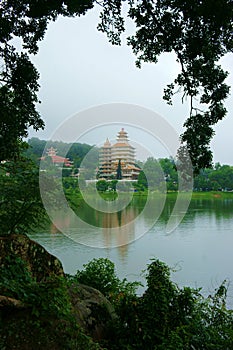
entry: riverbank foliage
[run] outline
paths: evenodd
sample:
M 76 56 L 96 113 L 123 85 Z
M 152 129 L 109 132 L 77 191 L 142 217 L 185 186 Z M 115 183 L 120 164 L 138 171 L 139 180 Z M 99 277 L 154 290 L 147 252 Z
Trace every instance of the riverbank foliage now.
M 142 170 L 138 177 L 138 181 L 132 183 L 131 188 L 136 192 L 145 193 L 148 189 L 154 191 L 154 190 L 161 191 L 167 190 L 169 192 L 179 190 L 179 174 L 177 170 L 176 163 L 173 158 L 164 158 L 156 159 L 150 156 L 145 162 L 138 162 Z M 71 168 L 63 167 L 63 182 L 66 182 L 67 188 L 72 186 L 74 188 L 79 186 L 81 182 L 84 187 L 82 176 L 77 176 L 83 166 L 82 162 L 85 157 L 85 167 L 92 169 L 98 168 L 98 149 L 89 145 L 76 143 L 69 144 L 59 141 L 49 141 L 46 147 L 53 147 L 57 149 L 58 155 L 62 155 L 68 157 L 72 163 Z M 211 191 L 233 191 L 233 166 L 225 164 L 216 163 L 213 167 L 200 169 L 199 173 L 194 175 L 193 180 L 193 190 L 206 192 Z M 26 151 L 26 156 L 39 163 L 40 158 L 45 150 L 46 141 L 35 138 L 31 138 L 28 143 L 29 147 Z M 128 189 L 126 184 L 123 184 L 116 179 L 111 179 L 108 181 L 99 178 L 96 184 L 97 189 L 100 193 L 109 192 L 114 192 L 118 189 L 123 191 Z M 46 166 L 46 171 L 53 177 L 57 177 L 58 168 L 52 164 Z M 87 177 L 88 180 L 98 178 L 98 173 L 94 174 L 90 172 Z M 40 165 L 43 169 L 43 160 Z M 71 179 L 67 180 L 69 176 Z
M 0 308 L 0 349 L 28 349 L 32 346 L 37 349 L 79 349 L 88 350 L 92 349 L 123 350 L 139 350 L 143 349 L 154 350 L 183 350 L 187 349 L 204 350 L 229 350 L 233 348 L 233 311 L 227 309 L 226 304 L 227 287 L 225 282 L 217 289 L 214 295 L 204 298 L 201 294 L 201 290 L 187 287 L 180 288 L 171 280 L 169 266 L 156 259 L 151 261 L 147 268 L 146 280 L 148 285 L 142 296 L 136 294 L 137 283 L 119 279 L 116 275 L 114 264 L 106 258 L 95 259 L 84 266 L 83 270 L 77 272 L 75 276 L 57 277 L 49 278 L 39 283 L 33 279 L 22 260 L 11 255 L 6 261 L 4 265 L 0 267 L 0 294 L 18 301 L 21 306 L 15 315 L 10 306 L 7 312 Z M 115 308 L 116 318 L 107 325 L 107 336 L 95 342 L 80 328 L 74 318 L 68 289 L 70 285 L 76 283 L 85 283 L 100 290 Z M 27 312 L 23 311 L 26 306 Z
M 39 178 L 39 168 L 30 160 L 22 155 L 13 161 L 6 161 L 0 164 L 0 186 L 1 190 L 0 197 L 0 235 L 7 235 L 13 233 L 26 233 L 31 232 L 41 224 L 45 222 L 47 216 L 40 197 Z M 53 191 L 55 187 L 54 181 L 48 178 L 46 183 L 49 183 L 50 190 Z
M 210 142 L 214 134 L 213 128 L 216 123 L 224 118 L 227 113 L 224 101 L 228 96 L 230 88 L 225 82 L 229 72 L 225 72 L 218 61 L 228 53 L 232 53 L 232 2 L 228 0 L 210 1 L 197 1 L 193 2 L 181 1 L 135 1 L 108 0 L 100 2 L 93 0 L 80 0 L 76 2 L 70 0 L 58 1 L 49 1 L 41 0 L 39 4 L 36 0 L 6 1 L 1 1 L 0 16 L 0 26 L 1 30 L 0 53 L 1 62 L 0 75 L 0 97 L 2 118 L 0 120 L 1 135 L 0 142 L 0 160 L 10 159 L 19 151 L 18 142 L 28 135 L 28 128 L 32 127 L 36 130 L 44 127 L 44 123 L 37 110 L 39 83 L 39 73 L 33 64 L 30 56 L 39 53 L 39 42 L 44 39 L 49 22 L 56 20 L 60 16 L 66 17 L 83 16 L 93 8 L 100 8 L 100 23 L 96 25 L 98 30 L 105 33 L 112 45 L 121 45 L 121 36 L 128 26 L 128 18 L 132 22 L 129 26 L 131 34 L 127 39 L 127 43 L 131 48 L 136 57 L 136 66 L 140 68 L 143 62 L 157 64 L 159 55 L 173 52 L 180 66 L 180 70 L 177 76 L 164 90 L 163 98 L 168 104 L 172 105 L 172 98 L 178 91 L 182 92 L 182 102 L 186 97 L 190 102 L 190 109 L 184 124 L 185 130 L 181 137 L 182 142 L 187 146 L 195 170 L 210 166 L 212 162 L 212 154 L 210 148 Z M 21 44 L 20 50 L 18 46 L 19 40 Z
M 177 191 L 179 183 L 179 176 L 176 165 L 175 160 L 171 158 L 164 158 L 156 159 L 150 156 L 145 162 L 139 162 L 142 170 L 138 177 L 138 181 L 133 183 L 134 190 L 141 193 L 147 191 L 148 186 L 150 190 L 163 190 L 165 186 L 168 191 Z M 233 168 L 231 165 L 216 163 L 215 165 L 209 168 L 200 169 L 199 173 L 194 175 L 193 182 L 193 189 L 196 191 L 233 191 Z M 98 167 L 98 149 L 86 144 L 75 143 L 71 145 L 63 142 L 51 141 L 46 145 L 49 147 L 51 146 L 57 149 L 59 155 L 63 155 L 69 158 L 72 163 L 72 167 L 68 169 L 64 167 L 63 176 L 67 178 L 71 175 L 78 175 L 80 167 L 84 158 L 88 154 L 92 155 L 85 160 L 85 165 L 88 168 Z M 25 155 L 38 162 L 43 153 L 46 141 L 35 138 L 31 138 L 28 143 L 29 147 Z M 98 179 L 97 186 L 98 191 L 102 192 L 111 191 L 116 191 L 116 188 L 119 187 L 119 182 L 115 179 L 111 179 L 108 182 L 103 179 Z M 56 167 L 51 165 L 51 167 L 47 167 L 47 171 L 54 176 L 56 176 Z M 91 174 L 88 179 L 95 178 L 95 174 Z M 68 154 L 64 151 L 68 149 Z M 91 166 L 88 162 L 92 164 Z
M 203 349 L 207 350 L 214 349 L 223 350 L 232 349 L 233 345 L 233 311 L 226 308 L 226 298 L 227 290 L 225 282 L 217 289 L 214 295 L 207 298 L 202 297 L 200 289 L 192 289 L 188 287 L 180 288 L 170 280 L 170 270 L 168 266 L 159 260 L 153 260 L 148 267 L 146 276 L 147 284 L 147 288 L 142 296 L 137 296 L 134 292 L 132 288 L 119 289 L 120 283 L 115 284 L 116 278 L 112 263 L 97 258 L 86 265 L 84 271 L 78 271 L 76 278 L 82 281 L 88 281 L 89 284 L 101 289 L 105 296 L 110 299 L 113 304 L 116 308 L 118 316 L 118 321 L 112 326 L 113 336 L 107 344 L 108 349 L 140 349 L 166 350 Z M 117 293 L 118 297 L 113 292 L 109 293 L 112 287 Z M 110 278 L 106 280 L 104 276 L 109 275 L 111 270 Z
M 61 350 L 66 349 L 95 350 L 101 349 L 101 347 L 85 334 L 75 320 L 72 313 L 72 307 L 68 290 L 69 284 L 65 278 L 60 276 L 55 276 L 46 278 L 42 281 L 38 281 L 32 276 L 25 263 L 22 259 L 11 253 L 5 260 L 0 267 L 0 349 L 5 350 L 20 349 L 24 350 L 35 349 L 43 349 Z

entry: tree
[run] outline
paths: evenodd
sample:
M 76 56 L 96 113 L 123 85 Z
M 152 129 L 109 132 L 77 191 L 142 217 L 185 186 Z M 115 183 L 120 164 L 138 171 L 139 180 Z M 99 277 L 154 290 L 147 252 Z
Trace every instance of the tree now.
M 140 173 L 139 173 L 136 189 L 144 191 L 144 190 L 148 188 L 148 184 L 146 176 L 143 170 L 142 169 Z
M 37 95 L 39 88 L 38 80 L 39 74 L 30 60 L 28 54 L 36 54 L 38 51 L 38 42 L 44 38 L 45 33 L 49 20 L 55 20 L 59 15 L 70 16 L 85 14 L 88 9 L 93 7 L 93 1 L 89 0 L 71 1 L 73 0 L 55 1 L 42 0 L 39 2 L 35 0 L 22 0 L 16 1 L 2 0 L 0 10 L 0 58 L 1 62 L 0 79 L 0 103 L 1 107 L 0 128 L 0 161 L 6 159 L 11 159 L 20 154 L 20 140 L 27 136 L 27 131 L 30 126 L 37 130 L 44 127 L 44 123 L 36 109 L 36 105 L 39 101 Z M 20 54 L 15 47 L 13 38 L 21 38 L 23 50 Z
M 166 52 L 174 52 L 181 67 L 181 72 L 174 81 L 164 89 L 164 99 L 172 105 L 172 97 L 178 90 L 183 92 L 182 102 L 187 97 L 190 101 L 190 113 L 184 125 L 186 129 L 181 137 L 182 142 L 186 145 L 195 169 L 199 169 L 210 166 L 212 162 L 212 155 L 209 144 L 214 134 L 213 127 L 217 122 L 225 117 L 227 111 L 223 103 L 229 92 L 229 87 L 224 82 L 228 74 L 221 67 L 218 63 L 219 59 L 227 53 L 233 51 L 233 5 L 231 0 L 206 0 L 202 1 L 198 0 L 189 1 L 179 0 L 163 0 L 159 1 L 149 0 L 128 0 L 129 7 L 128 16 L 135 22 L 137 32 L 128 39 L 128 43 L 132 48 L 137 57 L 136 65 L 140 67 L 142 62 L 149 62 L 156 63 L 160 54 Z M 111 1 L 103 1 L 109 5 L 104 7 L 99 29 L 106 33 L 110 41 L 114 44 L 120 44 L 120 35 L 124 30 L 124 20 L 121 14 L 121 6 L 123 2 L 119 0 L 115 2 Z
M 47 218 L 43 204 L 40 197 L 38 167 L 31 161 L 22 156 L 17 161 L 11 162 L 10 161 L 0 164 L 0 185 L 1 189 L 0 198 L 0 235 L 7 235 L 13 233 L 21 233 L 25 234 L 40 226 L 43 226 Z M 56 188 L 53 179 L 47 179 L 46 183 L 48 187 L 47 189 L 48 193 Z
M 97 190 L 101 192 L 103 192 L 107 191 L 108 187 L 108 182 L 105 180 L 99 180 L 98 182 L 97 180 L 96 186 Z
M 190 113 L 184 125 L 186 129 L 181 137 L 183 143 L 187 146 L 194 167 L 198 169 L 210 166 L 212 161 L 212 154 L 210 150 L 210 141 L 214 134 L 213 127 L 218 121 L 225 117 L 227 111 L 223 103 L 229 92 L 229 87 L 224 83 L 228 73 L 224 71 L 218 63 L 220 58 L 233 50 L 232 20 L 233 16 L 232 0 L 195 0 L 191 1 L 179 0 L 128 0 L 128 11 L 127 16 L 132 19 L 136 27 L 135 34 L 128 38 L 128 43 L 137 57 L 136 63 L 139 68 L 142 62 L 149 62 L 156 63 L 160 54 L 167 52 L 174 52 L 181 67 L 181 71 L 175 80 L 164 89 L 164 99 L 172 105 L 172 97 L 178 90 L 183 92 L 182 100 L 189 97 L 190 103 Z M 1 113 L 0 126 L 0 160 L 12 157 L 18 151 L 18 140 L 26 136 L 28 127 L 32 126 L 36 130 L 45 126 L 36 109 L 39 74 L 29 59 L 28 54 L 35 54 L 38 50 L 38 41 L 43 39 L 49 20 L 55 20 L 59 15 L 68 16 L 79 16 L 84 14 L 96 4 L 102 6 L 101 21 L 97 29 L 106 33 L 111 43 L 119 45 L 121 41 L 120 37 L 124 29 L 124 19 L 122 15 L 122 6 L 127 1 L 123 0 L 104 0 L 100 1 L 88 0 L 75 1 L 71 0 L 51 1 L 21 0 L 17 1 L 3 0 L 1 4 L 0 15 L 0 58 L 3 63 L 0 78 L 1 83 L 0 92 Z M 17 52 L 14 46 L 13 36 L 21 39 L 23 49 L 21 53 Z
M 136 295 L 137 282 L 129 282 L 125 279 L 121 280 L 116 276 L 114 264 L 106 258 L 95 259 L 84 265 L 84 269 L 77 272 L 73 280 L 93 287 L 101 291 L 112 303 L 118 316 L 110 326 L 110 337 L 104 345 L 109 349 L 145 349 L 172 350 L 195 349 L 217 349 L 221 350 L 232 349 L 233 339 L 232 329 L 233 319 L 232 310 L 226 309 L 226 301 L 227 289 L 225 280 L 213 294 L 205 298 L 200 294 L 200 289 L 192 289 L 188 287 L 181 288 L 171 280 L 171 270 L 165 263 L 153 258 L 147 269 L 146 275 L 147 287 L 141 296 Z
M 209 175 L 211 170 L 209 169 L 202 169 L 199 173 L 194 179 L 194 189 L 200 191 L 207 191 L 211 189 L 216 190 L 221 187 L 220 185 L 214 182 L 210 182 Z
M 147 188 L 147 187 L 152 190 L 158 189 L 160 186 L 160 184 L 164 182 L 164 175 L 158 161 L 154 158 L 153 157 L 149 157 L 146 161 L 143 167 L 143 173 L 142 171 L 140 176 L 139 174 L 139 184 L 141 181 L 143 185 Z
M 167 189 L 170 190 L 177 190 L 178 178 L 177 170 L 175 164 L 174 160 L 171 158 L 162 158 L 164 159 L 159 159 L 159 163 L 164 173 L 165 178 L 167 185 Z
M 114 180 L 114 179 L 110 181 L 108 187 L 108 189 L 113 190 L 111 191 L 116 192 L 116 188 L 118 181 L 119 180 Z
M 194 189 L 199 190 L 205 191 L 212 190 L 223 190 L 232 191 L 233 189 L 233 167 L 228 165 L 223 165 L 221 166 L 218 162 L 215 167 L 216 168 L 210 169 L 202 169 L 198 175 L 194 178 Z
M 117 168 L 116 177 L 117 180 L 121 180 L 122 178 L 122 171 L 121 164 L 121 160 L 119 159 Z
M 46 151 L 45 146 L 48 150 L 51 146 L 56 149 L 58 155 L 68 158 L 72 162 L 74 171 L 77 173 L 77 168 L 79 168 L 85 156 L 88 154 L 88 156 L 85 160 L 85 167 L 93 169 L 93 166 L 98 167 L 98 157 L 99 153 L 98 148 L 87 144 L 75 143 L 67 143 L 60 141 L 51 141 L 41 140 L 35 137 L 28 140 L 28 144 L 29 146 L 25 154 L 36 161 L 39 161 L 42 156 L 44 151 Z M 67 151 L 68 148 L 68 153 Z
M 216 169 L 210 173 L 209 178 L 211 182 L 212 183 L 216 183 L 216 187 L 228 190 L 232 190 L 233 188 L 233 167 L 228 165 L 224 165 L 217 169 Z

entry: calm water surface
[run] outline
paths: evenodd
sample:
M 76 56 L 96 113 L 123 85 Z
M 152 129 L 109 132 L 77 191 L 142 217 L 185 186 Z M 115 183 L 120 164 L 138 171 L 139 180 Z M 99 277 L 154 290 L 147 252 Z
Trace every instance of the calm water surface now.
M 172 273 L 172 280 L 181 286 L 202 287 L 202 293 L 207 296 L 226 278 L 229 282 L 228 303 L 233 307 L 233 199 L 214 198 L 210 200 L 192 200 L 188 210 L 184 218 L 177 228 L 170 234 L 166 234 L 166 225 L 175 200 L 168 199 L 161 214 L 155 225 L 144 235 L 140 239 L 140 232 L 150 227 L 150 211 L 142 212 L 144 202 L 138 199 L 129 207 L 117 214 L 108 214 L 101 217 L 86 207 L 79 208 L 80 216 L 93 224 L 110 228 L 119 226 L 131 221 L 140 214 L 135 225 L 130 225 L 130 232 L 127 232 L 127 239 L 134 241 L 126 245 L 124 232 L 116 233 L 114 238 L 105 233 L 101 237 L 97 235 L 96 239 L 105 242 L 121 245 L 115 248 L 95 248 L 80 244 L 65 235 L 59 233 L 53 225 L 42 232 L 35 233 L 31 237 L 40 243 L 51 253 L 56 256 L 62 261 L 65 272 L 73 274 L 92 258 L 107 257 L 115 263 L 119 277 L 126 277 L 130 280 L 140 280 L 145 282 L 142 272 L 152 258 L 159 258 L 177 271 Z M 72 220 L 65 211 L 58 213 L 57 219 L 70 229 L 70 236 L 81 242 L 88 242 L 89 237 L 92 242 L 93 232 L 89 232 L 87 228 L 81 229 L 74 227 Z M 154 210 L 158 207 L 156 203 L 150 207 Z M 143 287 L 139 292 L 143 291 Z

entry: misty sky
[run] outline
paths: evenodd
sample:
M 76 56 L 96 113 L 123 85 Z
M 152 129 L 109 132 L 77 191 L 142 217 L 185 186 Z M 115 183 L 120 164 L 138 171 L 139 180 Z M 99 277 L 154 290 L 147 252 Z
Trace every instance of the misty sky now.
M 173 81 L 179 71 L 179 66 L 173 54 L 165 54 L 161 56 L 157 64 L 143 64 L 141 69 L 135 68 L 135 57 L 126 43 L 126 38 L 131 32 L 124 33 L 122 46 L 111 46 L 103 33 L 98 32 L 96 28 L 98 21 L 98 10 L 89 10 L 86 15 L 79 18 L 60 18 L 55 22 L 50 24 L 44 40 L 40 44 L 39 53 L 31 58 L 40 73 L 40 88 L 39 97 L 42 103 L 37 106 L 46 124 L 45 130 L 37 132 L 31 131 L 29 137 L 35 136 L 44 139 L 49 139 L 57 127 L 69 117 L 91 107 L 113 103 L 135 104 L 149 109 L 157 113 L 169 122 L 169 123 L 180 135 L 184 121 L 189 112 L 188 102 L 182 105 L 180 93 L 175 96 L 173 106 L 168 106 L 162 98 L 164 87 Z M 212 143 L 212 147 L 214 154 L 214 162 L 218 161 L 222 164 L 233 164 L 233 97 L 232 93 L 226 102 L 228 116 L 215 127 L 216 135 Z M 120 128 L 120 124 L 106 130 L 101 130 L 101 124 L 96 134 L 88 133 L 78 141 L 94 144 L 102 143 L 108 135 L 111 140 L 115 138 L 117 132 Z M 224 68 L 230 72 L 227 82 L 231 87 L 233 83 L 233 55 L 229 55 L 220 61 Z M 158 147 L 158 157 L 167 155 Z M 129 137 L 134 141 L 134 133 L 131 128 Z M 150 126 L 156 129 L 156 124 Z M 116 114 L 116 123 L 119 118 Z M 142 139 L 146 137 L 143 133 Z M 132 24 L 128 26 L 132 29 Z

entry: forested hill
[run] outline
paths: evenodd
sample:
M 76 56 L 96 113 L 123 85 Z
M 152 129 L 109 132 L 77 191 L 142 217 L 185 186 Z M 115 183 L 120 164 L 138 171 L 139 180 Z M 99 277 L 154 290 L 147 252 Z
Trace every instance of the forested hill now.
M 42 155 L 46 146 L 46 149 L 53 147 L 57 150 L 57 155 L 64 156 L 68 158 L 72 161 L 75 168 L 79 168 L 82 161 L 86 154 L 92 149 L 93 149 L 93 146 L 87 144 L 77 143 L 72 143 L 68 144 L 61 141 L 51 141 L 41 140 L 38 138 L 34 137 L 30 139 L 29 138 L 28 143 L 30 147 L 27 149 L 26 154 L 31 158 L 35 159 L 39 159 Z M 67 148 L 67 144 L 69 148 L 70 146 L 69 150 L 65 156 L 65 151 Z

